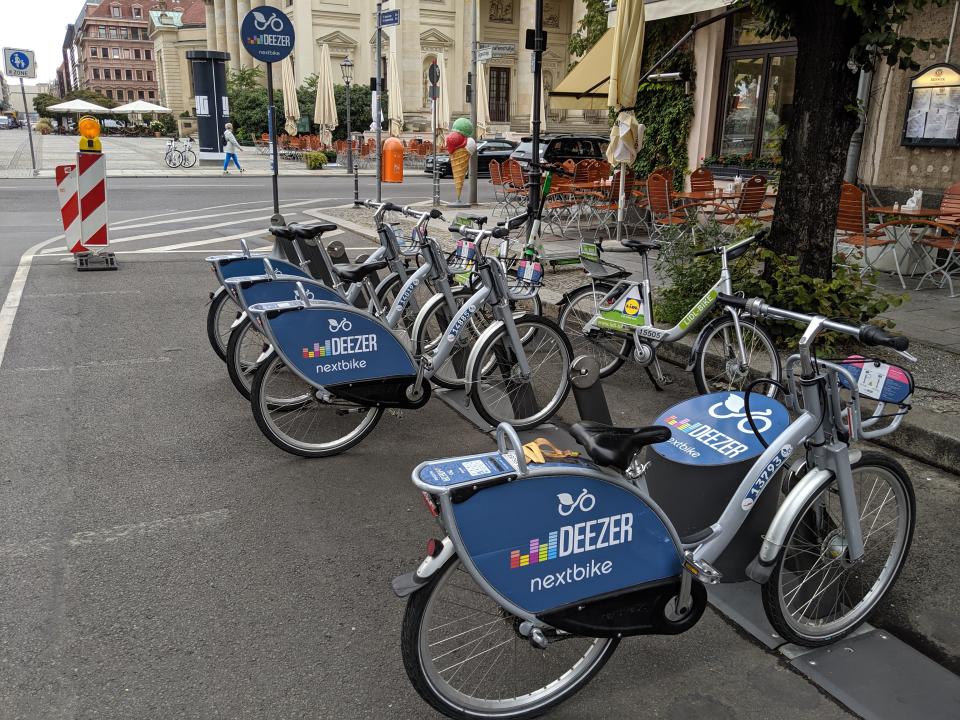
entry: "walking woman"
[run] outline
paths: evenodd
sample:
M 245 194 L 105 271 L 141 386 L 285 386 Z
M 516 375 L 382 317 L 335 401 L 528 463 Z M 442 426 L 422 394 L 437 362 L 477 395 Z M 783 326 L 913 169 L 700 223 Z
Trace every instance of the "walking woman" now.
M 243 151 L 232 131 L 232 123 L 226 123 L 223 135 L 224 142 L 225 158 L 223 169 L 223 175 L 229 174 L 228 168 L 231 158 L 239 171 L 243 173 L 244 169 L 240 166 L 237 153 Z

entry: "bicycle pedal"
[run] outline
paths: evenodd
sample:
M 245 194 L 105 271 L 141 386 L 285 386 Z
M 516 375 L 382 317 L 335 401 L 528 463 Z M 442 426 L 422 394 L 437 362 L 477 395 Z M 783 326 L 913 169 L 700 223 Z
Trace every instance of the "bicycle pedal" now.
M 683 567 L 704 584 L 718 584 L 722 578 L 722 573 L 704 560 L 695 560 L 692 551 L 686 551 L 684 554 L 684 560 Z
M 387 413 L 401 420 L 403 416 L 403 410 L 398 408 L 388 408 Z

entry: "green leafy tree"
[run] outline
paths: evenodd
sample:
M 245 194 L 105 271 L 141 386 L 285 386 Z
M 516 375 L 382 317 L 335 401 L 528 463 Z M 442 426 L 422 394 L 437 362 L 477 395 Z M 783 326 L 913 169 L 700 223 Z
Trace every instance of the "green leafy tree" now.
M 918 39 L 902 34 L 902 25 L 912 14 L 930 5 L 943 6 L 945 0 L 742 0 L 762 22 L 765 34 L 796 37 L 798 48 L 792 116 L 783 145 L 782 173 L 770 239 L 780 256 L 796 256 L 801 273 L 826 280 L 832 277 L 832 258 L 835 224 L 848 146 L 858 123 L 856 105 L 859 70 L 881 61 L 905 69 L 919 68 L 912 56 L 915 51 L 945 44 L 942 40 Z
M 569 52 L 578 57 L 582 57 L 605 33 L 607 29 L 607 22 L 606 3 L 602 0 L 586 0 L 585 4 L 586 10 L 584 17 L 579 21 L 577 29 L 571 36 L 569 42 Z
M 371 92 L 367 85 L 353 84 L 350 88 L 351 127 L 354 132 L 361 132 L 368 133 L 372 121 Z M 334 89 L 338 120 L 338 125 L 333 134 L 335 139 L 346 139 L 346 126 L 347 88 L 343 85 L 335 85 Z M 381 97 L 381 101 L 384 118 L 387 114 L 388 95 L 385 91 Z

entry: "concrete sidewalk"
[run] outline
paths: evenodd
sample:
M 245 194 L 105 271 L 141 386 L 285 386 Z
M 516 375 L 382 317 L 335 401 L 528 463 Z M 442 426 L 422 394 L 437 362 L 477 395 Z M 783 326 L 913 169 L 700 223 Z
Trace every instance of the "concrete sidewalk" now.
M 102 139 L 103 150 L 107 160 L 108 177 L 205 177 L 222 175 L 221 164 L 207 165 L 196 164 L 193 168 L 169 168 L 163 161 L 167 138 L 135 138 L 105 135 Z M 25 129 L 0 131 L 0 178 L 20 178 L 33 176 L 28 136 Z M 42 135 L 34 133 L 33 137 L 40 177 L 53 177 L 55 165 L 74 163 L 79 141 L 76 136 Z M 307 170 L 303 161 L 281 158 L 279 164 L 279 174 L 285 176 L 328 176 L 334 173 L 347 175 L 343 166 L 329 166 L 322 170 Z M 270 158 L 253 147 L 245 148 L 238 158 L 246 173 L 251 176 L 270 176 Z M 373 176 L 372 168 L 359 171 L 362 176 Z

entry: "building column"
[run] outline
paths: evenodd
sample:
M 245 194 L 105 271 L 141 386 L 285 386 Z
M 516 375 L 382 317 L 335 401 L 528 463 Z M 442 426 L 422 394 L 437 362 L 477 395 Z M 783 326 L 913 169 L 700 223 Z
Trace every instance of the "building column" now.
M 216 40 L 216 45 L 215 49 L 222 52 L 227 50 L 226 31 L 225 4 L 226 0 L 214 0 L 214 20 Z
M 217 50 L 216 37 L 215 10 L 213 0 L 204 0 L 205 18 L 206 50 Z
M 239 26 L 238 29 L 238 55 L 239 65 L 243 68 L 253 68 L 254 64 L 254 59 L 244 48 L 242 43 L 239 39 Z M 243 18 L 248 14 L 251 8 L 251 4 L 250 0 L 239 0 L 237 6 L 238 17 L 237 22 L 242 23 Z
M 225 5 L 226 35 L 226 48 L 231 56 L 229 63 L 229 68 L 234 71 L 240 67 L 239 36 L 239 32 L 237 10 L 237 0 L 226 0 Z
M 523 118 L 522 126 L 524 134 L 528 131 L 533 91 L 533 75 L 531 71 L 531 62 L 532 51 L 525 49 L 526 31 L 535 27 L 535 0 L 521 0 L 518 22 L 516 81 L 516 90 L 513 94 L 513 105 L 511 115 L 511 125 L 518 125 L 517 119 Z

